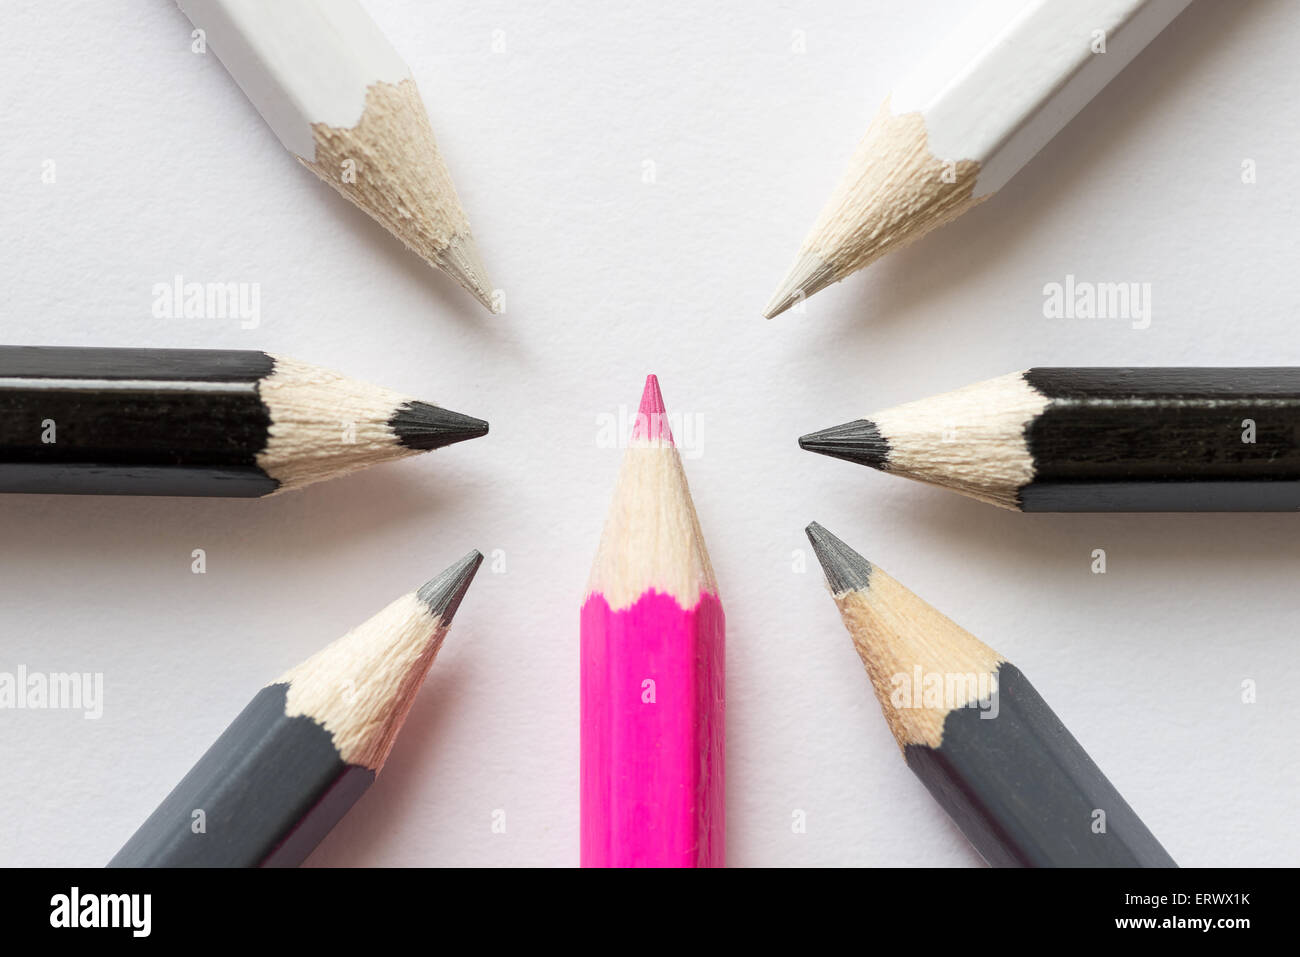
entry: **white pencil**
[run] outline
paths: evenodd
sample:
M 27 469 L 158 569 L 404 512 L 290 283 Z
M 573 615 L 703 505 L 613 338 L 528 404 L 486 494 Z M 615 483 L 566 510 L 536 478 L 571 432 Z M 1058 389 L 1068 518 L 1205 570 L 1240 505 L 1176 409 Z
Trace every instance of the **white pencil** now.
M 487 308 L 493 309 L 491 288 L 467 220 L 433 136 L 426 111 L 409 68 L 356 0 L 177 0 L 179 4 L 286 148 L 323 180 L 388 229 L 422 259 L 448 273 Z
M 985 0 L 888 96 L 854 153 L 848 169 L 803 244 L 790 271 L 764 312 L 768 318 L 956 217 L 1001 188 L 1191 1 L 1187 0 Z

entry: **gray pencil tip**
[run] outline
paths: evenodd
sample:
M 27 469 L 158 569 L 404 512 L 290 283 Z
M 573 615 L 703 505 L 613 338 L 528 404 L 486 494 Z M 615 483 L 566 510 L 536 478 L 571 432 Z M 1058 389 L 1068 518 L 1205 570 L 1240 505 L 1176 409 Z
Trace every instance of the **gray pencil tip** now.
M 785 278 L 764 311 L 765 318 L 771 319 L 836 281 L 833 267 L 818 256 L 809 252 L 801 252 Z
M 849 591 L 860 590 L 868 587 L 872 566 L 868 561 L 819 524 L 814 522 L 806 527 L 805 531 L 824 573 L 832 593 L 839 595 Z
M 450 624 L 474 577 L 483 560 L 483 555 L 477 550 L 471 550 L 468 554 L 419 588 L 416 595 L 426 606 L 430 613 L 438 617 L 444 626 Z
M 489 424 L 485 421 L 418 400 L 405 402 L 394 413 L 387 423 L 401 445 L 409 448 L 424 451 L 440 448 L 452 444 L 485 435 L 489 430 Z
M 890 444 L 872 420 L 860 419 L 802 436 L 798 439 L 799 446 L 806 450 L 879 469 L 888 469 Z

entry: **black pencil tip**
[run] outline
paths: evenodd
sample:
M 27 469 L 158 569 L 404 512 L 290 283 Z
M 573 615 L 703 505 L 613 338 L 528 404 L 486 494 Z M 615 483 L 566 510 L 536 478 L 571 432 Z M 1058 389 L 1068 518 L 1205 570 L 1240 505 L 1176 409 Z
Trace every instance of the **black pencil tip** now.
M 408 401 L 398 408 L 387 423 L 404 447 L 421 450 L 432 450 L 487 434 L 489 427 L 488 422 L 420 401 Z
M 806 532 L 832 592 L 837 595 L 850 591 L 868 588 L 872 566 L 867 560 L 817 523 L 813 522 L 806 527 Z
M 800 448 L 879 469 L 887 468 L 890 449 L 887 439 L 882 435 L 874 422 L 863 418 L 799 437 Z
M 432 614 L 438 617 L 444 626 L 450 624 L 483 559 L 483 555 L 477 549 L 472 551 L 418 589 L 417 596 L 426 606 Z

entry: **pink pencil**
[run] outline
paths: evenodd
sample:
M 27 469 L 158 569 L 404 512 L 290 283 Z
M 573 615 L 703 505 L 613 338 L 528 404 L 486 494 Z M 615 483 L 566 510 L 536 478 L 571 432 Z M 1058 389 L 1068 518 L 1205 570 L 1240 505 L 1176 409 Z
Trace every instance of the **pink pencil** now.
M 629 447 L 626 453 L 581 612 L 581 864 L 586 867 L 707 867 L 724 865 L 724 614 L 679 455 L 670 432 L 656 376 L 647 379 Z

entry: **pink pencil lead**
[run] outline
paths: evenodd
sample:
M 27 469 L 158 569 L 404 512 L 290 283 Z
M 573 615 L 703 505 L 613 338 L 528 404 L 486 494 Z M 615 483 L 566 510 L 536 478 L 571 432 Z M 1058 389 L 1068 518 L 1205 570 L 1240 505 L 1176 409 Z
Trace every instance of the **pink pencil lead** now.
M 671 446 L 675 445 L 668 422 L 665 407 L 657 378 L 653 373 L 647 376 L 637 416 L 634 424 L 632 436 L 632 440 L 659 441 Z

